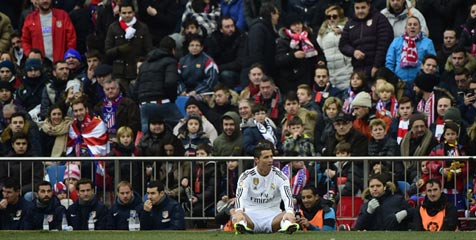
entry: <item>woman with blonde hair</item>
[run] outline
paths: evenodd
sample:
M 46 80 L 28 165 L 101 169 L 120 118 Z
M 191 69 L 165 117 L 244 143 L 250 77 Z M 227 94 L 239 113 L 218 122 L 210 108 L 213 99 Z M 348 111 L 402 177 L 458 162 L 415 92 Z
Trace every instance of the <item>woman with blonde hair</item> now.
M 340 6 L 332 5 L 325 10 L 326 19 L 321 26 L 318 33 L 317 40 L 318 43 L 321 47 L 325 54 L 329 71 L 331 84 L 341 90 L 345 90 L 348 86 L 348 80 L 353 70 L 351 63 L 351 58 L 343 55 L 338 46 L 342 31 L 348 19 L 344 15 L 344 11 Z

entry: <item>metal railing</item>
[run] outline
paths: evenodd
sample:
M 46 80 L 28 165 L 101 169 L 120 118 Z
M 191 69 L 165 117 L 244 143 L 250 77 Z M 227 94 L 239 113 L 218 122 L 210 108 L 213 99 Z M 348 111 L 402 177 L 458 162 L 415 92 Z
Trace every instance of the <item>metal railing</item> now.
M 8 162 L 7 169 L 0 170 L 12 177 L 17 174 L 10 169 L 11 164 L 19 164 L 20 169 L 19 176 L 21 186 L 28 184 L 34 186 L 39 182 L 34 179 L 35 173 L 35 163 L 44 162 L 56 162 L 64 164 L 69 161 L 80 161 L 83 167 L 89 169 L 85 174 L 83 170 L 83 177 L 94 179 L 95 173 L 94 161 L 106 161 L 104 172 L 113 172 L 113 180 L 112 188 L 108 188 L 105 177 L 103 179 L 102 188 L 95 189 L 102 195 L 102 200 L 107 203 L 107 195 L 115 197 L 115 187 L 118 182 L 126 178 L 120 175 L 121 171 L 121 163 L 128 162 L 130 167 L 128 178 L 133 186 L 140 186 L 141 189 L 133 189 L 143 196 L 145 195 L 146 183 L 152 180 L 160 180 L 166 183 L 166 189 L 171 189 L 174 181 L 170 181 L 171 176 L 178 181 L 174 185 L 177 189 L 175 198 L 180 201 L 184 207 L 188 207 L 187 219 L 196 220 L 213 219 L 216 213 L 216 204 L 220 199 L 219 192 L 230 193 L 229 184 L 230 179 L 226 170 L 226 161 L 238 161 L 238 174 L 244 171 L 244 165 L 252 166 L 253 157 L 242 156 L 244 157 L 103 157 L 99 158 L 79 157 L 56 158 L 46 157 L 24 158 L 0 158 L 0 162 Z M 350 161 L 352 171 L 355 164 L 361 164 L 363 169 L 362 190 L 366 188 L 370 171 L 369 162 L 392 162 L 391 170 L 393 173 L 395 161 L 410 161 L 419 162 L 424 160 L 429 161 L 446 161 L 449 157 L 367 157 L 360 157 L 339 158 L 333 157 L 274 157 L 275 163 L 280 163 L 292 161 L 304 161 L 307 168 L 319 165 L 325 168 L 329 168 L 337 161 Z M 451 159 L 466 163 L 463 167 L 467 168 L 466 174 L 465 189 L 469 189 L 472 179 L 470 166 L 475 162 L 472 156 L 451 157 Z M 352 184 L 351 207 L 352 215 L 337 215 L 337 220 L 356 220 L 359 204 L 354 202 L 358 196 Z M 200 186 L 194 186 L 192 177 L 197 175 L 194 171 L 195 164 L 205 170 L 207 167 L 214 169 L 199 174 L 201 182 Z M 212 196 L 203 197 L 200 203 L 192 204 L 192 196 L 199 192 L 204 193 L 212 190 Z M 23 182 L 23 176 L 22 167 L 31 165 L 31 182 L 27 183 Z M 318 185 L 319 178 L 325 177 L 325 172 L 312 170 L 314 186 Z M 178 175 L 169 174 L 169 169 L 181 169 L 185 164 L 190 164 L 189 172 L 178 171 Z M 336 207 L 337 213 L 342 212 L 342 207 L 350 207 L 344 205 L 339 201 Z M 188 187 L 182 187 L 182 178 L 188 175 Z M 136 183 L 133 176 L 139 172 L 140 183 Z M 411 183 L 412 179 L 408 179 L 406 171 L 404 171 L 404 181 Z M 210 181 L 210 176 L 214 184 L 211 190 L 206 183 Z M 476 220 L 476 218 L 460 217 L 460 220 Z M 325 186 L 327 192 L 331 187 L 329 181 Z M 226 182 L 225 190 L 221 185 L 224 178 Z M 56 171 L 55 180 L 62 174 Z M 420 171 L 419 163 L 416 169 L 418 175 Z M 396 175 L 391 175 L 394 183 Z M 467 200 L 465 207 L 469 208 Z M 139 167 L 132 163 L 139 163 Z M 406 189 L 401 192 L 405 195 Z

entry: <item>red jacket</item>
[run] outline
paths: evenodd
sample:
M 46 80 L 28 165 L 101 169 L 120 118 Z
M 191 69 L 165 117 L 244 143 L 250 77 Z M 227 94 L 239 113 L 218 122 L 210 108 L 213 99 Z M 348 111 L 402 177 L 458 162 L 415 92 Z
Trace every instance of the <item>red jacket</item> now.
M 63 60 L 64 53 L 70 48 L 76 49 L 76 34 L 75 29 L 68 15 L 65 11 L 58 9 L 52 9 L 52 20 L 53 58 L 53 62 Z M 22 48 L 27 56 L 32 48 L 38 48 L 45 54 L 40 18 L 39 10 L 35 10 L 26 17 L 22 31 Z

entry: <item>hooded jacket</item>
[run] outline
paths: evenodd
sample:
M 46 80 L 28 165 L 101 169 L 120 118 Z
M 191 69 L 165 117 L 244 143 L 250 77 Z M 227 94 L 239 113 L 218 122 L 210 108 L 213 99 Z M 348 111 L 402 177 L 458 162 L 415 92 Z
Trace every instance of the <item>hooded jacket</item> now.
M 230 111 L 224 114 L 221 118 L 221 123 L 223 123 L 223 119 L 226 117 L 232 118 L 234 122 L 235 126 L 234 133 L 230 136 L 226 135 L 223 131 L 216 139 L 213 144 L 213 156 L 241 156 L 243 151 L 243 138 L 240 129 L 240 119 L 239 115 L 235 112 Z
M 135 210 L 140 216 L 143 211 L 143 203 L 141 197 L 137 192 L 133 192 L 133 198 L 131 202 L 126 204 L 121 202 L 117 196 L 115 202 L 111 207 L 109 212 L 110 218 L 110 225 L 109 229 L 118 230 L 129 230 L 129 219 L 131 210 Z

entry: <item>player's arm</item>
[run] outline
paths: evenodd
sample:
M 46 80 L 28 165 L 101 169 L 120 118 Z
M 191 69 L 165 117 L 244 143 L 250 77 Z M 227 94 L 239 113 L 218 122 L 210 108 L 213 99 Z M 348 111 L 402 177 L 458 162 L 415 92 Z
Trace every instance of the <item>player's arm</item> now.
M 284 204 L 284 208 L 286 212 L 286 213 L 283 217 L 284 220 L 289 220 L 293 222 L 295 221 L 293 198 L 288 178 L 282 172 L 278 170 L 276 173 L 278 177 L 279 181 L 278 184 L 281 197 L 282 200 Z
M 243 212 L 245 207 L 244 204 L 245 199 L 248 197 L 248 189 L 249 185 L 248 184 L 250 176 L 249 175 L 247 172 L 243 172 L 245 173 L 242 173 L 238 181 L 238 184 L 236 192 L 235 211 L 239 212 L 239 211 Z

